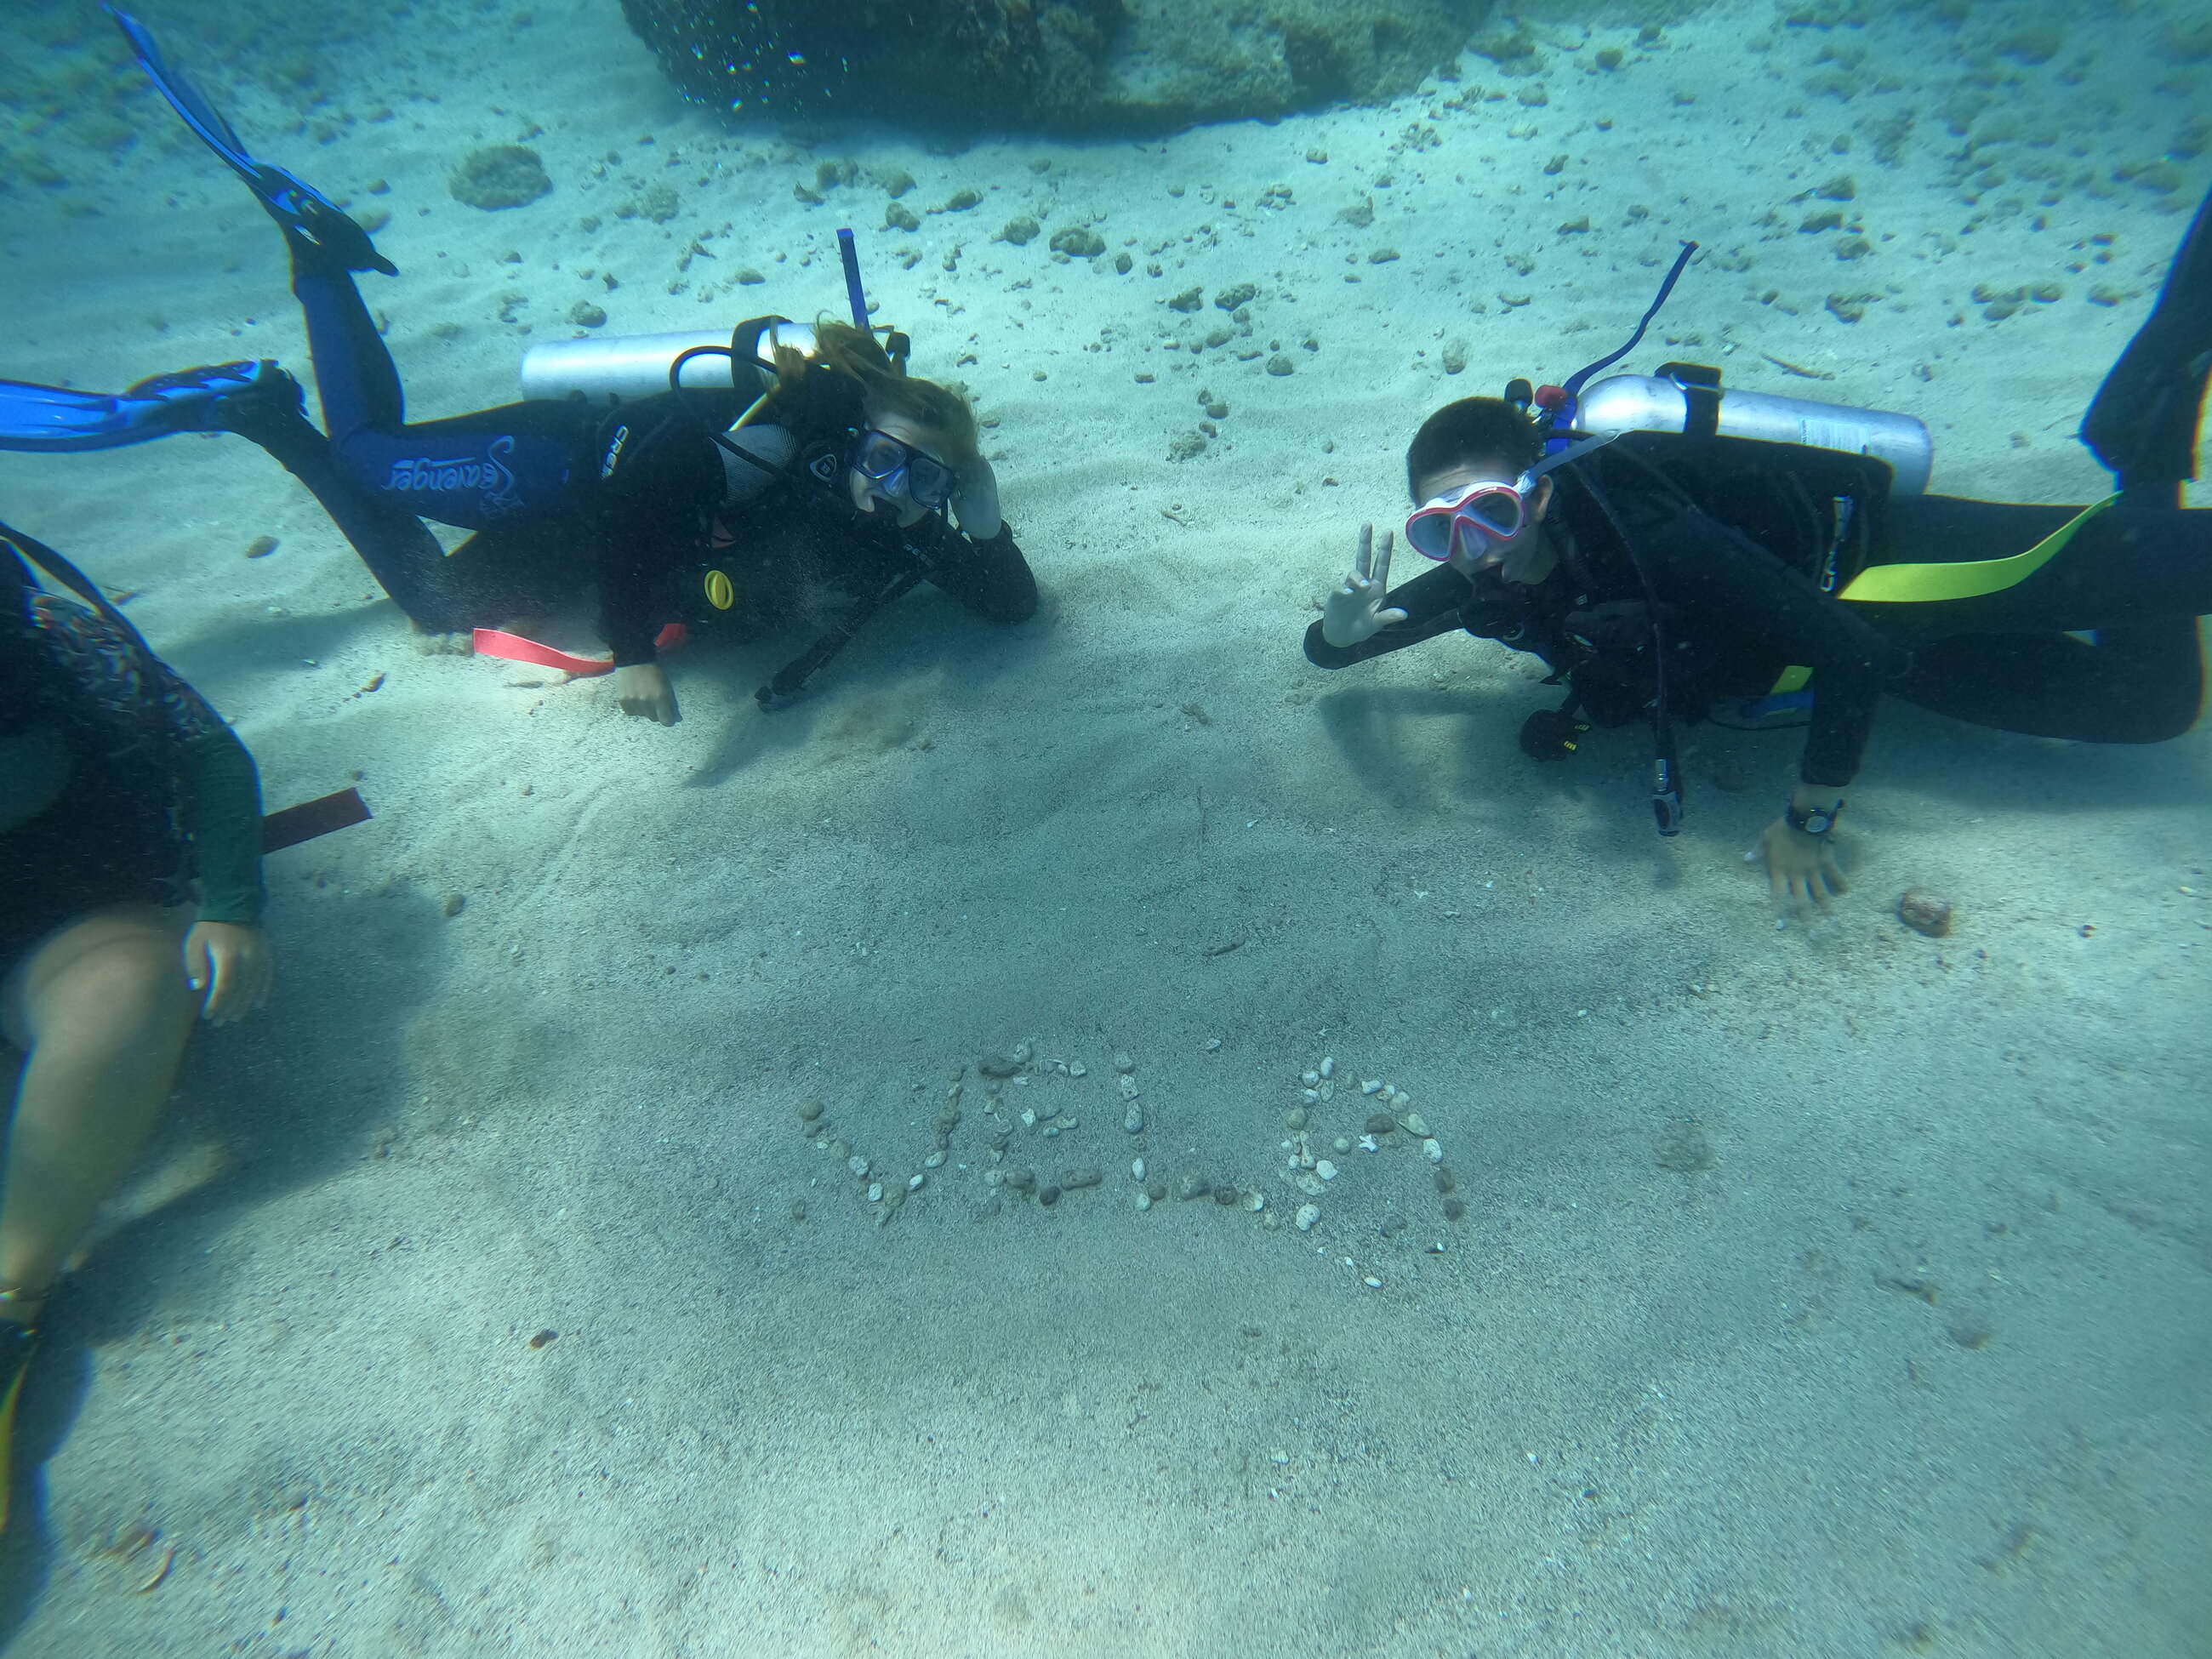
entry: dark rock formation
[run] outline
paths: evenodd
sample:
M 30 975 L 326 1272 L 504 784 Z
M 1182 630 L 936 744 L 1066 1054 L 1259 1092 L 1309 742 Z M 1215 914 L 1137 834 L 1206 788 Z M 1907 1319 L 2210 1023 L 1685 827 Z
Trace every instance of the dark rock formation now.
M 1338 101 L 1380 100 L 1406 90 L 1460 51 L 1486 0 L 623 0 L 626 16 L 688 98 L 737 112 L 796 117 L 846 112 L 951 128 L 1156 129 L 1212 119 L 1273 115 Z
M 449 193 L 463 203 L 488 211 L 523 206 L 550 192 L 554 187 L 537 151 L 520 145 L 495 145 L 470 151 L 449 180 Z
M 1076 121 L 1097 99 L 1098 62 L 1122 11 L 1120 0 L 623 0 L 625 15 L 684 94 L 696 101 L 738 112 L 792 116 L 832 112 L 902 118 L 951 126 L 988 123 L 1056 125 Z
M 1096 117 L 1100 125 L 1161 127 L 1206 120 L 1273 116 L 1335 103 L 1380 101 L 1412 89 L 1428 74 L 1455 58 L 1488 9 L 1487 0 L 1128 0 L 1127 22 L 1115 37 Z

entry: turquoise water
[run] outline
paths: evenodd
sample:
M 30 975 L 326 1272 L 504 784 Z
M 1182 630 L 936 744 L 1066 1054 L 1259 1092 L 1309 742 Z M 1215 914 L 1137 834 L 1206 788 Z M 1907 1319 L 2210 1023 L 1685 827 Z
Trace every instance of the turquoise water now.
M 1733 386 L 1923 419 L 1943 494 L 2077 504 L 2111 487 L 2073 433 L 2212 179 L 2203 20 L 2182 8 L 1391 14 L 1370 58 L 1318 56 L 1303 14 L 1231 31 L 1137 7 L 1091 50 L 1102 126 L 948 136 L 881 106 L 718 111 L 682 98 L 612 3 L 320 13 L 179 3 L 144 19 L 248 141 L 368 223 L 401 275 L 358 279 L 421 421 L 511 401 L 529 347 L 842 312 L 835 230 L 853 227 L 874 318 L 912 334 L 914 373 L 963 386 L 1042 604 L 1004 629 L 924 588 L 877 615 L 791 708 L 763 714 L 751 692 L 816 635 L 810 614 L 750 640 L 703 630 L 669 659 L 683 723 L 623 720 L 612 687 L 414 633 L 299 483 L 237 437 L 185 435 L 87 456 L 0 455 L 0 515 L 74 556 L 254 751 L 271 809 L 357 787 L 374 818 L 266 860 L 276 992 L 253 1020 L 196 1036 L 175 1097 L 54 1306 L 18 1413 L 14 1510 L 0 1546 L 9 1652 L 331 1654 L 2184 1655 L 2204 1650 L 2206 1496 L 2205 736 L 2135 748 L 2003 735 L 1887 702 L 1839 834 L 1852 889 L 1817 921 L 1777 913 L 1745 856 L 1792 783 L 1802 732 L 1684 726 L 1685 833 L 1652 835 L 1644 731 L 1599 731 L 1556 767 L 1518 751 L 1541 667 L 1464 633 L 1331 675 L 1299 650 L 1364 522 L 1395 526 L 1411 433 L 1447 400 L 1562 377 L 1626 339 L 1685 239 L 1702 248 L 1627 369 L 1716 362 Z M 265 356 L 310 376 L 279 240 L 247 193 L 154 100 L 95 12 L 26 3 L 3 22 L 0 376 L 110 391 L 181 365 Z M 551 188 L 514 208 L 473 207 L 454 186 L 472 151 L 528 147 Z M 1468 46 L 1392 82 L 1403 40 L 1447 26 Z M 562 650 L 601 652 L 587 605 L 532 623 Z M 1908 890 L 1955 907 L 1948 938 L 1900 924 Z

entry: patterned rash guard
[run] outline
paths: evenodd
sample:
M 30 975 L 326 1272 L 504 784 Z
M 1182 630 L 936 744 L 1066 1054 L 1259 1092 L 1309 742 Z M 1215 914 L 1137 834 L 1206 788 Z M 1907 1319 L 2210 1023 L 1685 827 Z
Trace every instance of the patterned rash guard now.
M 266 899 L 260 877 L 261 811 L 256 769 L 242 744 L 199 695 L 167 667 L 143 656 L 121 629 L 76 601 L 43 593 L 33 597 L 30 629 L 8 648 L 18 653 L 8 707 L 0 709 L 0 962 L 90 908 L 131 900 L 173 905 L 188 900 L 198 879 L 200 920 L 252 924 Z

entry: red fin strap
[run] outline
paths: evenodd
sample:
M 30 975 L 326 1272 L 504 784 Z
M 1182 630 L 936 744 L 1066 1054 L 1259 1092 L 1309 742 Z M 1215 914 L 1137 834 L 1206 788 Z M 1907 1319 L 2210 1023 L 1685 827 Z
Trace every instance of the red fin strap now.
M 613 671 L 612 660 L 576 656 L 512 633 L 480 627 L 473 631 L 472 647 L 476 655 L 498 658 L 561 671 L 578 678 L 600 676 Z M 688 636 L 684 624 L 672 623 L 663 628 L 655 641 L 656 649 L 665 653 L 682 647 Z

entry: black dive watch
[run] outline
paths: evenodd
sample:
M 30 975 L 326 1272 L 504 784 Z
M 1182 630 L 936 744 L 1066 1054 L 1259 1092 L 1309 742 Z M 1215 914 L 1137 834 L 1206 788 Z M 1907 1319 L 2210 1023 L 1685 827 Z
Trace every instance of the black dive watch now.
M 1784 821 L 1792 830 L 1815 836 L 1824 836 L 1831 832 L 1845 804 L 1840 798 L 1832 806 L 1822 809 L 1798 809 L 1792 800 L 1785 803 Z

